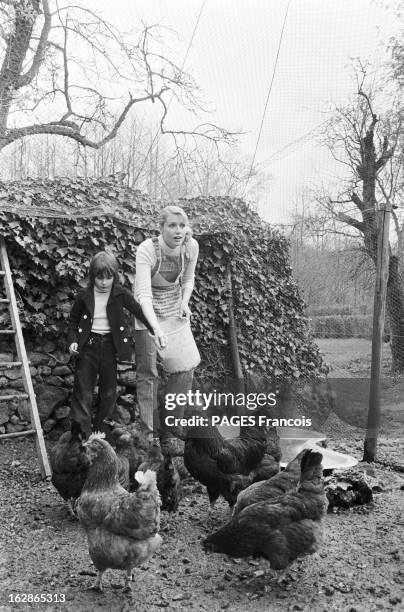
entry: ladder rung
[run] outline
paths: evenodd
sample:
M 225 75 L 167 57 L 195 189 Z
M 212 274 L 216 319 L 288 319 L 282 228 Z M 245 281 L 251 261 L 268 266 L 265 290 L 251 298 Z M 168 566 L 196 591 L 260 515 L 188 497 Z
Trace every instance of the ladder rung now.
M 23 363 L 19 361 L 13 362 L 1 362 L 0 360 L 0 370 L 3 369 L 11 369 L 15 367 L 20 367 L 22 364 Z
M 36 430 L 35 429 L 31 429 L 29 430 L 25 430 L 25 431 L 3 434 L 0 435 L 0 439 L 12 438 L 36 434 Z
M 10 301 L 9 299 L 5 298 L 0 298 L 0 303 L 9 303 Z
M 20 394 L 0 395 L 0 401 L 8 401 L 14 399 L 25 399 L 29 397 L 30 396 L 26 393 L 22 393 Z
M 11 323 L 3 322 L 3 327 L 11 325 L 13 330 L 0 330 L 0 337 L 9 334 L 13 334 L 18 353 L 18 358 L 22 363 L 23 370 L 22 374 L 25 393 L 22 393 L 0 396 L 0 403 L 10 399 L 15 400 L 23 400 L 27 399 L 30 405 L 31 423 L 31 429 L 26 431 L 0 435 L 0 439 L 5 438 L 13 438 L 34 434 L 41 473 L 43 478 L 50 478 L 51 472 L 37 405 L 30 372 L 25 366 L 27 360 L 26 351 L 14 289 L 11 270 L 4 238 L 0 234 L 0 261 L 1 265 L 0 274 L 4 281 L 4 285 L 5 293 L 1 294 L 1 299 L 5 301 L 5 297 L 9 300 L 8 307 L 10 311 Z

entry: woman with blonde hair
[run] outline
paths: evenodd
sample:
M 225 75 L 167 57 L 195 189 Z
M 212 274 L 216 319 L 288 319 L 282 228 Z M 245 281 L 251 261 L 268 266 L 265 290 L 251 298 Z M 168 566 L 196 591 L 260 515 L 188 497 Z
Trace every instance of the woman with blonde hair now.
M 195 271 L 199 250 L 198 242 L 193 238 L 187 215 L 183 209 L 177 206 L 168 206 L 160 211 L 160 236 L 147 239 L 139 245 L 136 258 L 135 296 L 141 306 L 143 313 L 153 328 L 158 347 L 163 350 L 168 340 L 162 328 L 165 320 L 178 317 L 191 318 L 189 302 L 194 286 Z M 156 362 L 157 352 L 155 343 L 144 324 L 136 319 L 135 347 L 137 382 L 137 394 L 140 416 L 149 433 L 149 437 L 157 440 L 157 427 L 153 422 L 153 416 L 158 421 L 157 401 L 158 375 Z M 185 371 L 169 374 L 165 393 L 186 393 L 192 388 L 193 371 L 196 363 L 191 363 Z M 165 443 L 169 436 L 160 418 L 160 436 L 164 451 Z

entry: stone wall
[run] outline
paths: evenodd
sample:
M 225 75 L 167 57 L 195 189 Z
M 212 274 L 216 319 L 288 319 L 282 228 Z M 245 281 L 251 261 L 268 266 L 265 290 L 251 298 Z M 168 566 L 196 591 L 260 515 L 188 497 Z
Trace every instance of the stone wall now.
M 38 345 L 28 341 L 26 346 L 32 380 L 34 388 L 40 418 L 44 432 L 52 438 L 56 438 L 64 431 L 70 427 L 70 402 L 74 379 L 74 359 L 65 351 L 58 348 L 56 342 L 46 341 Z M 118 400 L 113 418 L 122 423 L 127 424 L 134 418 L 134 401 L 135 379 L 134 365 L 128 364 L 118 364 Z M 19 432 L 31 428 L 28 399 L 19 400 L 15 399 L 6 401 L 0 401 L 0 434 Z M 18 361 L 14 341 L 12 343 L 4 342 L 0 343 L 0 395 L 7 395 L 25 392 L 20 367 L 9 369 L 2 368 L 1 363 Z

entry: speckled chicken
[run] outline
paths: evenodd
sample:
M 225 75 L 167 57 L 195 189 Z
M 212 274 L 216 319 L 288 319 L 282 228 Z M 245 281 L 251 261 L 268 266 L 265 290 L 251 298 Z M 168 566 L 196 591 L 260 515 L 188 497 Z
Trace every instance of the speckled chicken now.
M 296 488 L 299 482 L 301 474 L 301 460 L 303 456 L 307 451 L 303 450 L 291 461 L 288 464 L 283 471 L 277 473 L 269 479 L 257 482 L 240 492 L 233 510 L 233 514 L 237 514 L 246 507 L 255 503 L 276 498 Z
M 297 490 L 287 492 L 283 495 L 247 506 L 233 517 L 229 523 L 205 539 L 203 545 L 208 550 L 236 557 L 259 556 L 268 559 L 273 569 L 284 569 L 297 557 L 316 552 L 322 543 L 322 521 L 327 508 L 327 502 L 322 475 L 322 454 L 308 449 L 301 458 L 301 476 Z
M 148 560 L 158 549 L 162 540 L 158 533 L 160 525 L 160 498 L 157 487 L 155 471 L 137 472 L 136 477 L 140 485 L 136 492 L 130 494 L 120 484 L 118 478 L 118 462 L 116 454 L 111 445 L 103 438 L 103 434 L 93 434 L 85 444 L 90 463 L 88 474 L 80 497 L 77 503 L 77 514 L 87 536 L 90 556 L 98 572 L 98 576 L 94 588 L 102 591 L 102 577 L 107 568 L 121 569 L 126 572 L 125 583 L 126 589 L 130 590 L 129 582 L 134 568 Z
M 68 502 L 69 513 L 76 518 L 75 509 L 75 503 L 81 494 L 82 488 L 86 479 L 89 465 L 89 461 L 85 449 L 82 444 L 85 439 L 85 435 L 82 431 L 78 423 L 73 422 L 71 426 L 71 430 L 62 434 L 50 452 L 50 461 L 52 472 L 52 483 L 64 500 Z

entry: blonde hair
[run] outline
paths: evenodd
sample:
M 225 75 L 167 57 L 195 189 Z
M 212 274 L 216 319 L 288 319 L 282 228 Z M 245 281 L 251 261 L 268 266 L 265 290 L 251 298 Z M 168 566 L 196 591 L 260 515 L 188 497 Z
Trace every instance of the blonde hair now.
M 159 221 L 160 229 L 167 220 L 167 219 L 170 214 L 179 215 L 182 217 L 186 225 L 189 226 L 189 222 L 188 217 L 184 210 L 180 206 L 170 205 L 161 210 L 159 216 Z

